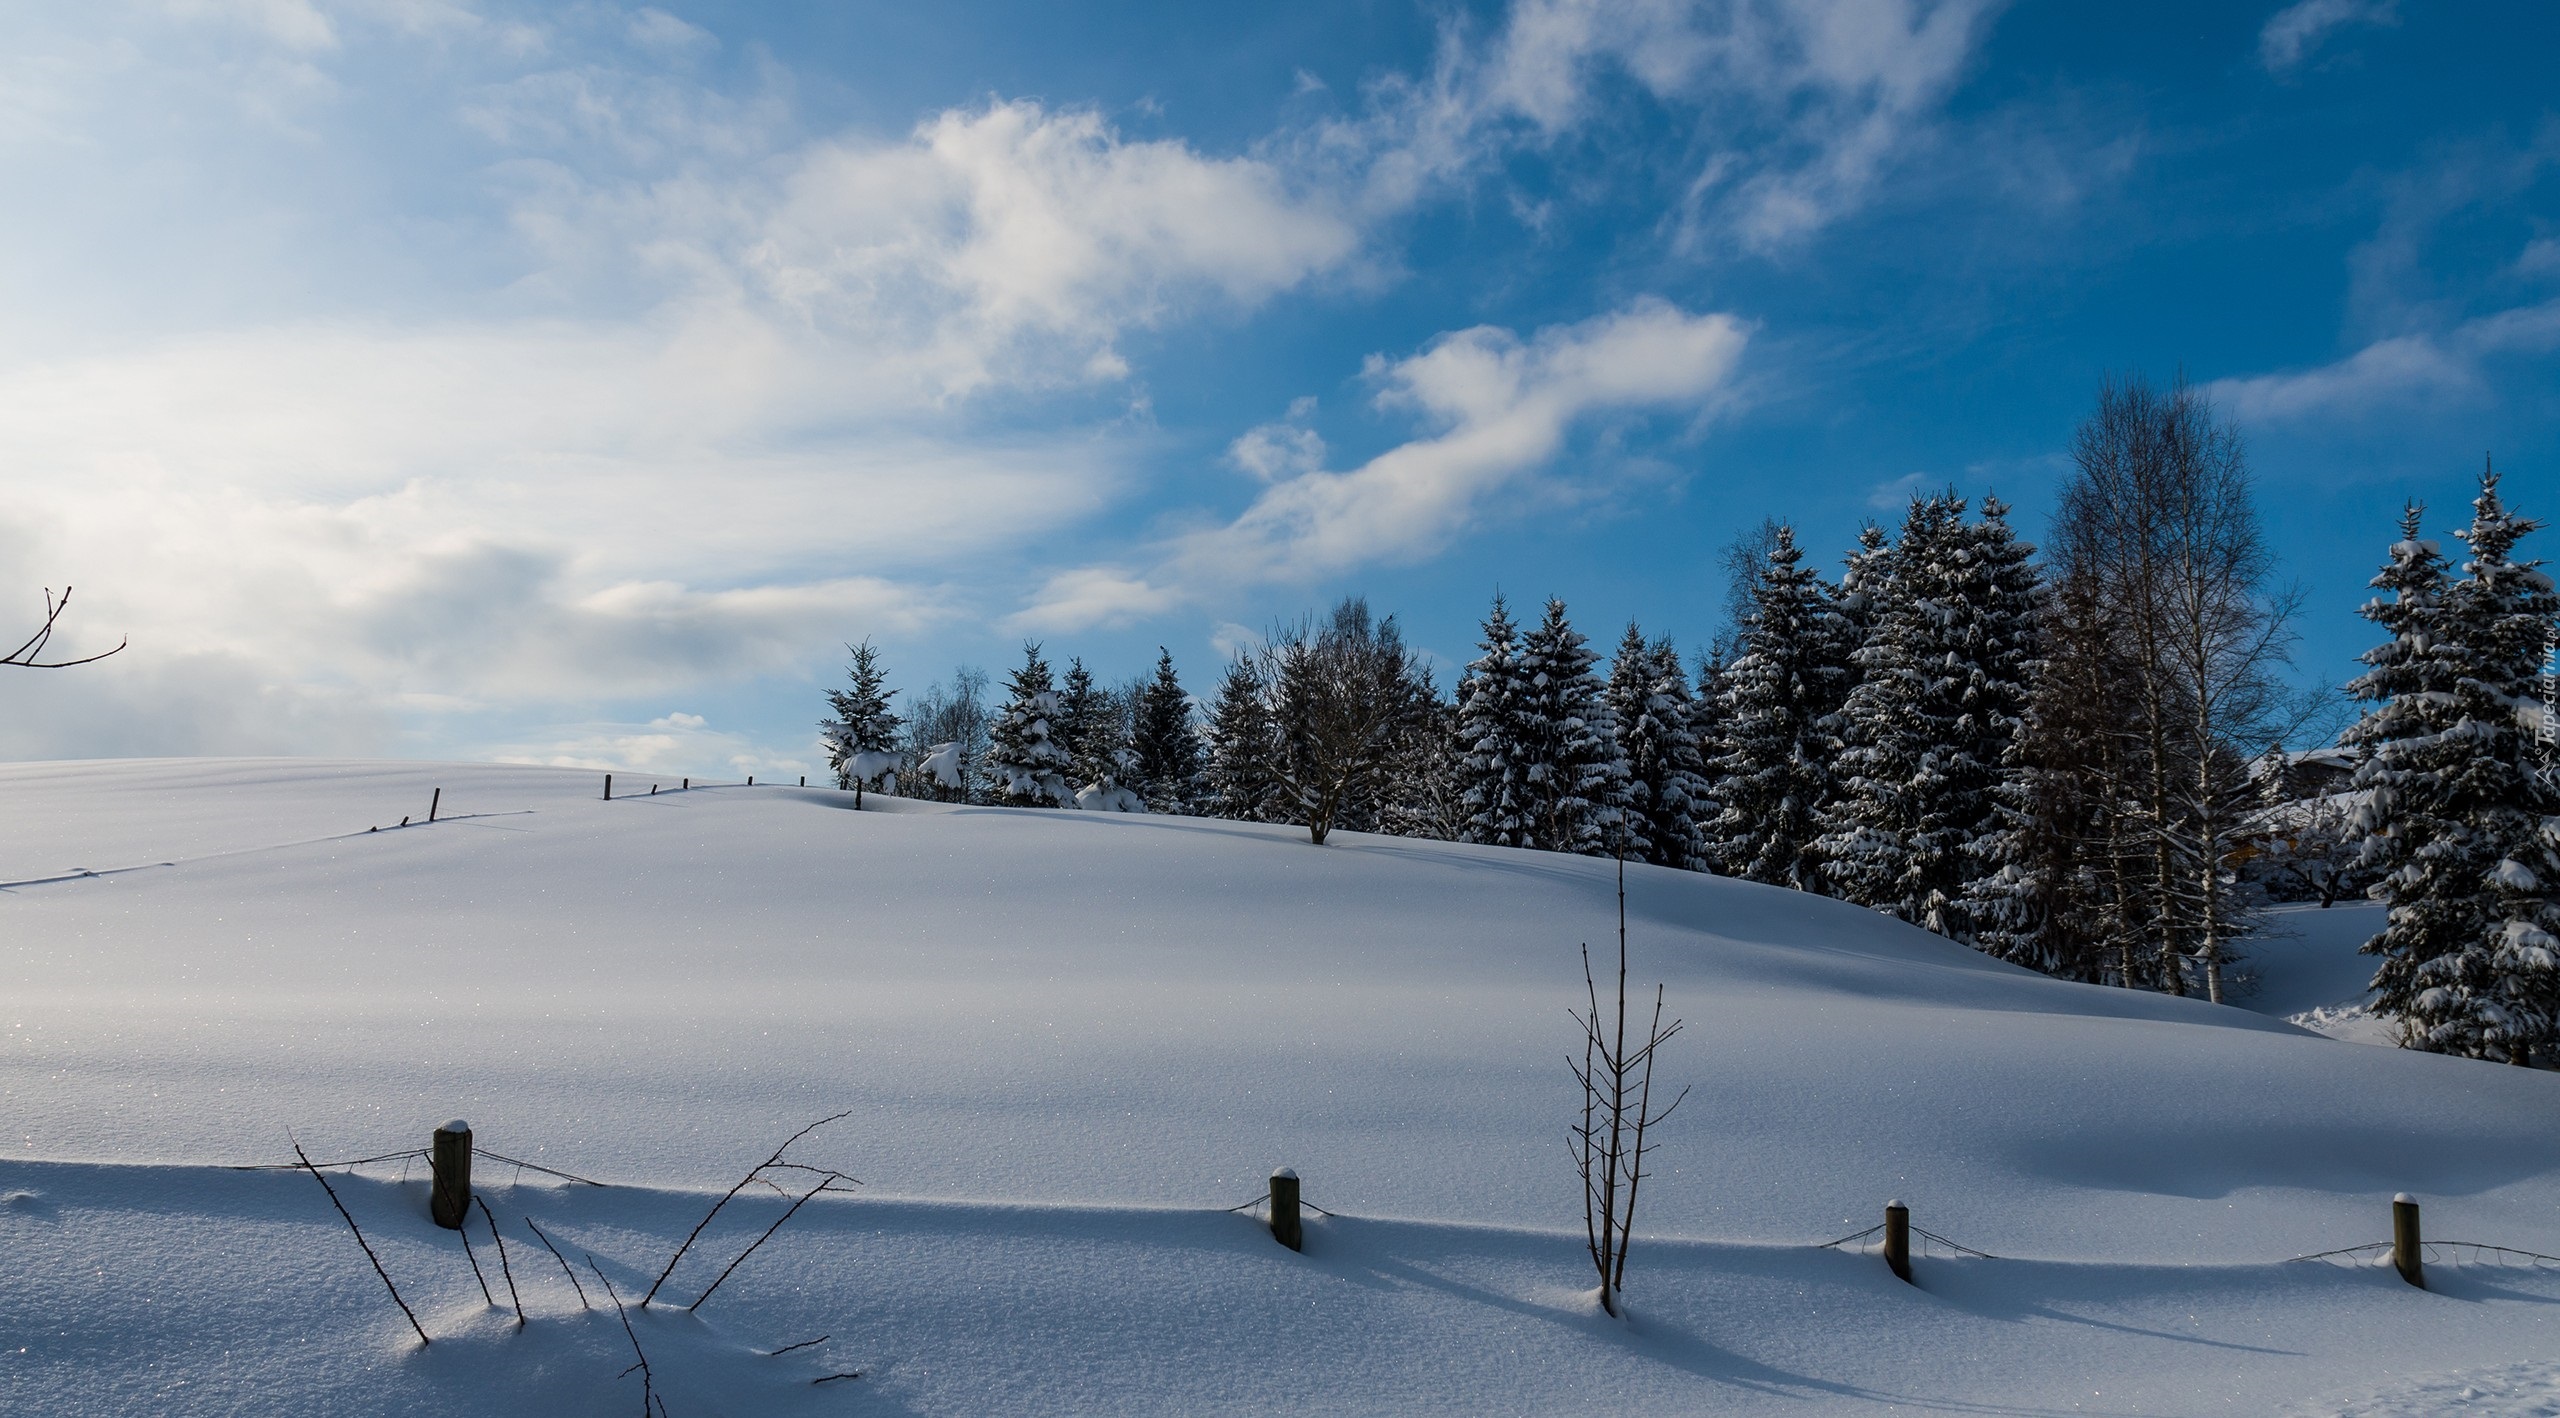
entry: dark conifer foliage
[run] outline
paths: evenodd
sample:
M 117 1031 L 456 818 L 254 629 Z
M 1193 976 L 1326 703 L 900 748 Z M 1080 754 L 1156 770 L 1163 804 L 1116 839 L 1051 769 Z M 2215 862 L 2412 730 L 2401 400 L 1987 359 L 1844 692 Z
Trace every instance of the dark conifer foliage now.
M 1791 528 L 1781 527 L 1743 619 L 1738 656 L 1723 673 L 1722 750 L 1713 767 L 1721 810 L 1707 829 L 1711 854 L 1731 875 L 1814 892 L 1823 887 L 1816 844 L 1834 785 L 1831 763 L 1839 748 L 1838 713 L 1851 682 L 1847 628 L 1834 596 L 1816 571 L 1804 565 Z
M 1169 652 L 1161 647 L 1155 674 L 1140 692 L 1135 713 L 1134 755 L 1136 779 L 1149 811 L 1164 813 L 1194 812 L 1202 774 L 1201 739 L 1194 725 L 1190 703 L 1180 684 Z

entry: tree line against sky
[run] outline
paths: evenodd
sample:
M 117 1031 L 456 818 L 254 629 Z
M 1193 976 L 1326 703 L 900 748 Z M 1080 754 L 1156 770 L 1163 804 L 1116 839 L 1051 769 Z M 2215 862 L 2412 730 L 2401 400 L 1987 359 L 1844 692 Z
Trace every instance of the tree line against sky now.
M 2074 468 L 2042 554 L 2015 534 L 2003 504 L 1942 491 L 1915 497 L 1895 533 L 1869 525 L 1835 581 L 1807 562 L 1791 528 L 1769 522 L 1739 554 L 1736 622 L 1696 663 L 1630 624 L 1604 667 L 1558 598 L 1521 620 L 1497 593 L 1475 657 L 1446 696 L 1397 625 L 1356 598 L 1271 631 L 1197 704 L 1164 653 L 1151 677 L 1105 686 L 1076 658 L 1059 671 L 1035 643 L 992 703 L 985 676 L 967 669 L 894 712 L 879 657 L 864 643 L 821 731 L 840 785 L 1007 806 L 1186 813 L 1303 826 L 1317 844 L 1339 829 L 1606 856 L 1736 877 L 1843 898 L 2061 978 L 2224 999 L 2237 949 L 2268 901 L 2266 863 L 2299 862 L 2305 797 L 2323 808 L 2339 867 L 2386 903 L 2375 1001 L 2413 1047 L 2513 1062 L 2560 1061 L 2560 788 L 2547 664 L 2560 611 L 2550 578 L 2514 550 L 2539 525 L 2506 509 L 2495 473 L 2485 471 L 2457 570 L 2409 508 L 2364 615 L 2386 633 L 2347 692 L 2365 711 L 2339 738 L 2353 777 L 2290 800 L 2284 749 L 2338 702 L 2285 679 L 2295 594 L 2274 584 L 2240 439 L 2195 389 L 2110 381 L 2073 442 Z

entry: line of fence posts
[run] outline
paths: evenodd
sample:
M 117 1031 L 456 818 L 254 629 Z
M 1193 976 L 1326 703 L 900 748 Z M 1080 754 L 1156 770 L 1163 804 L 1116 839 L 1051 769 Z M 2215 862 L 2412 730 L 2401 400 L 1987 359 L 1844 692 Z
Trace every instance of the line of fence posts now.
M 457 1118 L 435 1129 L 429 1150 L 432 1176 L 430 1214 L 436 1225 L 460 1231 L 471 1203 L 472 1130 L 468 1122 Z M 2425 1290 L 2421 1209 L 2415 1197 L 2403 1191 L 2393 1197 L 2391 1256 L 2396 1273 L 2409 1285 Z M 1303 1251 L 1302 1182 L 1295 1168 L 1283 1166 L 1270 1174 L 1268 1225 L 1275 1241 L 1294 1252 Z M 1887 1201 L 1882 1229 L 1882 1255 L 1892 1275 L 1906 1283 L 1916 1284 L 1910 1256 L 1911 1212 L 1899 1199 Z

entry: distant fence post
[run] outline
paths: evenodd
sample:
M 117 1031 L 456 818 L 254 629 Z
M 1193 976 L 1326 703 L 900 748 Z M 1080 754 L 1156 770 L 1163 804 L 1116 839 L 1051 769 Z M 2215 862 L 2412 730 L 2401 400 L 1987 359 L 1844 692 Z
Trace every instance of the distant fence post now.
M 1303 1251 L 1303 1235 L 1301 1215 L 1300 1179 L 1293 1168 L 1284 1167 L 1275 1171 L 1270 1178 L 1269 1194 L 1271 1230 L 1279 1243 L 1294 1251 Z
M 432 1186 L 430 1216 L 440 1228 L 462 1230 L 471 1197 L 472 1131 L 467 1121 L 457 1119 L 440 1126 L 433 1135 L 431 1151 Z
M 2415 1198 L 2406 1192 L 2395 1195 L 2393 1206 L 2393 1263 L 2401 1278 L 2412 1287 L 2426 1289 L 2423 1269 L 2420 1207 Z
M 752 787 L 754 784 L 754 779 L 753 775 L 748 775 L 746 779 L 746 786 Z
M 1893 1274 L 1906 1283 L 1914 1283 L 1909 1257 L 1910 1239 L 1910 1214 L 1908 1208 L 1898 1200 L 1891 1200 L 1886 1204 L 1883 1236 L 1884 1258 Z
M 612 787 L 613 777 L 612 773 L 605 773 L 604 778 L 603 800 L 610 801 L 612 796 Z
M 805 788 L 806 784 L 806 775 L 800 775 L 798 784 L 801 788 Z
M 439 786 L 434 791 L 431 801 L 431 807 L 428 822 L 433 823 L 437 821 L 440 804 L 441 790 Z
M 686 777 L 681 780 L 682 785 L 680 790 L 689 791 L 690 783 L 689 777 Z

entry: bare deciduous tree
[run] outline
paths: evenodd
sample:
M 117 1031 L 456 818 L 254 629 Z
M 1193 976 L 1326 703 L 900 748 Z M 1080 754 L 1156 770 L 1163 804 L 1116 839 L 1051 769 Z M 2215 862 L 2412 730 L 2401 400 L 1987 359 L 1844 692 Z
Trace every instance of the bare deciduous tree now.
M 1427 707 L 1414 653 L 1405 646 L 1394 616 L 1374 622 L 1364 599 L 1347 597 L 1321 625 L 1305 622 L 1276 630 L 1260 652 L 1262 680 L 1271 687 L 1278 752 L 1276 771 L 1281 799 L 1319 846 L 1345 817 L 1373 802 L 1393 759 L 1392 751 Z
M 2042 698 L 2047 719 L 2074 732 L 2049 735 L 2042 747 L 2087 800 L 2061 806 L 2082 837 L 2056 889 L 2082 897 L 2056 917 L 2080 921 L 2089 947 L 2114 956 L 2119 980 L 2185 992 L 2191 967 L 2217 1003 L 2230 942 L 2243 925 L 2247 901 L 2231 889 L 2231 861 L 2257 800 L 2247 772 L 2251 747 L 2288 734 L 2297 704 L 2277 676 L 2286 659 L 2296 595 L 2266 588 L 2273 560 L 2260 535 L 2242 443 L 2199 393 L 2180 381 L 2163 394 L 2140 380 L 2107 382 L 2074 444 L 2076 475 L 2066 489 L 2048 548 L 2054 571 L 2053 665 Z
M 1641 1043 L 1631 1048 L 1628 1033 L 1628 959 L 1625 908 L 1625 864 L 1622 852 L 1618 859 L 1618 956 L 1613 1015 L 1603 1013 L 1587 945 L 1582 948 L 1588 1012 L 1569 1012 L 1584 1031 L 1585 1054 L 1579 1063 L 1570 1065 L 1583 1093 L 1581 1118 L 1568 1139 L 1583 1185 L 1588 1250 L 1600 1279 L 1599 1299 L 1605 1314 L 1618 1315 L 1640 1183 L 1647 1174 L 1643 1163 L 1655 1144 L 1648 1131 L 1668 1117 L 1687 1096 L 1687 1087 L 1658 1113 L 1650 1109 L 1651 1082 L 1658 1049 L 1683 1027 L 1678 1018 L 1664 1024 L 1664 987 L 1658 984 L 1649 1024 Z

